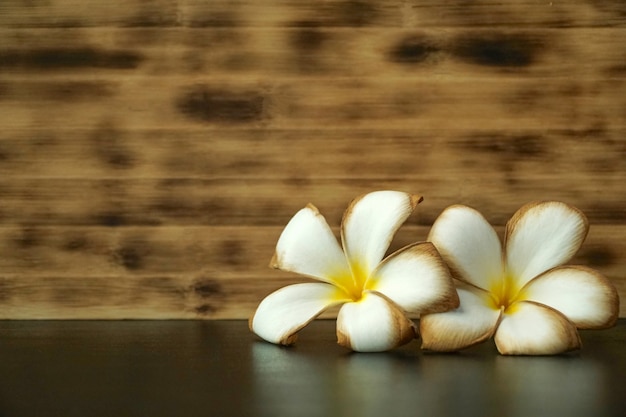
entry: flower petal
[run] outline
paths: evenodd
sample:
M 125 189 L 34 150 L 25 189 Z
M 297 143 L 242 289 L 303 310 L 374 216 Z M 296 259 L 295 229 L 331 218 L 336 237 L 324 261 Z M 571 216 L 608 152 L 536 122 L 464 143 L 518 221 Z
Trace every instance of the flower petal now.
M 341 285 L 342 280 L 351 278 L 349 267 L 338 241 L 324 218 L 314 206 L 310 204 L 306 207 L 298 211 L 285 227 L 278 241 L 275 254 L 270 265 L 275 268 L 305 275 L 330 283 Z
M 330 307 L 340 304 L 349 300 L 341 290 L 331 285 L 324 283 L 302 283 L 284 287 L 272 293 L 262 300 L 249 324 L 252 331 L 265 340 L 273 343 L 286 345 L 293 344 L 296 340 L 297 332 L 325 310 Z
M 366 288 L 383 294 L 407 312 L 412 313 L 430 313 L 446 311 L 458 307 L 459 300 L 447 266 L 432 243 L 428 242 L 422 242 L 405 247 L 386 258 L 373 273 L 371 278 L 366 283 Z
M 588 232 L 588 222 L 584 214 L 577 209 L 564 203 L 558 202 L 529 203 L 518 210 L 506 225 L 505 240 L 505 247 L 507 270 L 512 278 L 516 280 L 518 287 L 524 286 L 529 280 L 550 269 L 566 262 L 576 253 L 582 244 Z
M 579 328 L 603 328 L 612 326 L 616 322 L 619 312 L 619 298 L 616 290 L 609 280 L 593 269 L 580 266 L 566 266 L 553 269 L 530 281 L 526 287 L 521 291 L 525 300 L 534 301 L 548 306 L 557 310 L 563 314 Z
M 490 295 L 485 291 L 469 286 L 458 288 L 460 303 L 459 308 L 448 312 L 422 315 L 420 319 L 420 332 L 422 340 L 422 349 L 444 352 L 458 351 L 482 342 L 492 336 L 501 314 L 501 310 L 488 307 Z
M 446 209 L 436 220 L 431 229 L 428 238 L 437 248 L 448 265 L 455 278 L 486 290 L 492 288 L 495 282 L 501 280 L 503 274 L 502 253 L 501 243 L 495 231 L 487 221 L 478 211 L 466 206 L 454 205 Z
M 528 301 L 520 301 L 509 307 L 514 312 L 505 314 L 499 325 L 495 335 L 495 342 L 499 352 L 506 355 L 545 355 L 556 354 L 580 348 L 581 342 L 575 325 L 559 312 L 546 306 Z
M 377 191 L 362 196 L 352 201 L 343 217 L 341 228 L 341 234 L 344 251 L 352 269 L 353 275 L 359 279 L 365 280 L 383 258 L 396 231 L 412 212 L 422 198 L 401 192 L 393 191 Z M 356 283 L 361 286 L 364 282 Z
M 337 335 L 339 344 L 355 351 L 368 352 L 386 351 L 407 343 L 416 337 L 417 332 L 414 323 L 405 316 L 401 310 L 383 297 L 375 293 L 365 292 L 359 301 L 344 304 L 339 311 L 337 319 Z

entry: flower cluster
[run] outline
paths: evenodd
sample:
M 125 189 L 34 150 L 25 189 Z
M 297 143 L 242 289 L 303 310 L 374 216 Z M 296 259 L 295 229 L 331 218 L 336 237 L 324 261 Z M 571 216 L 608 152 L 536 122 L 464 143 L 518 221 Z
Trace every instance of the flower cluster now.
M 468 207 L 457 205 L 447 208 L 434 223 L 427 240 L 409 245 L 385 257 L 393 236 L 422 199 L 402 192 L 392 191 L 376 191 L 354 199 L 341 220 L 341 246 L 323 216 L 311 204 L 300 210 L 289 222 L 279 238 L 271 267 L 304 275 L 315 280 L 281 288 L 263 299 L 250 321 L 250 329 L 263 339 L 276 344 L 290 345 L 295 342 L 298 331 L 330 307 L 340 306 L 337 316 L 337 336 L 339 344 L 355 351 L 383 351 L 395 348 L 421 336 L 423 349 L 435 351 L 454 351 L 463 349 L 493 337 L 500 354 L 554 354 L 580 348 L 581 344 L 577 329 L 612 327 L 618 317 L 619 299 L 616 290 L 609 280 L 596 271 L 582 266 L 563 266 L 580 248 L 588 230 L 588 222 L 582 211 L 561 202 L 531 203 L 518 210 L 507 224 L 503 245 L 494 230 L 480 213 Z M 420 316 L 418 331 L 410 316 Z

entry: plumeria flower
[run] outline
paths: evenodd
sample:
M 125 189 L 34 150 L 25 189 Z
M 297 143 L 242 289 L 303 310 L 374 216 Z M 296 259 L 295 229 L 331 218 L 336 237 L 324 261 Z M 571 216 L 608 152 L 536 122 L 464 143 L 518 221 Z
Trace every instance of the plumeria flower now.
M 506 226 L 503 246 L 494 230 L 480 213 L 468 207 L 458 205 L 447 208 L 434 223 L 428 238 L 437 247 L 459 284 L 460 308 L 449 312 L 422 316 L 420 322 L 423 348 L 438 351 L 454 351 L 474 345 L 493 336 L 498 350 L 502 354 L 544 355 L 560 353 L 582 347 L 577 329 L 603 328 L 612 326 L 618 317 L 619 299 L 616 290 L 609 280 L 593 269 L 581 266 L 562 266 L 578 251 L 588 233 L 588 222 L 584 214 L 577 209 L 561 202 L 528 203 L 517 211 Z
M 337 335 L 339 344 L 356 351 L 385 351 L 409 342 L 416 337 L 417 329 L 408 315 L 449 310 L 458 306 L 458 298 L 448 269 L 433 245 L 427 242 L 413 244 L 403 248 L 383 259 L 394 234 L 422 199 L 405 193 L 393 191 L 377 191 L 355 199 L 344 214 L 341 225 L 341 247 L 324 218 L 312 204 L 299 211 L 286 226 L 278 241 L 275 254 L 270 265 L 275 268 L 305 275 L 318 281 L 290 285 L 273 292 L 262 301 L 250 321 L 250 329 L 266 341 L 287 346 L 295 342 L 298 331 L 323 312 L 331 307 L 341 305 L 337 317 Z

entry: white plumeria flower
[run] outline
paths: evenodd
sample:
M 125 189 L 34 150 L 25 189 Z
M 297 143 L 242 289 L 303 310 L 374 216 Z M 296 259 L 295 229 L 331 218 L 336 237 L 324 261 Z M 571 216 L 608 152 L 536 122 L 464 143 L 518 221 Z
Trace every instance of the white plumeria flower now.
M 459 280 L 458 291 L 461 302 L 458 309 L 445 313 L 422 316 L 420 322 L 424 349 L 439 351 L 455 351 L 474 345 L 493 336 L 498 350 L 502 354 L 544 355 L 560 353 L 582 347 L 577 329 L 604 328 L 614 325 L 619 311 L 619 298 L 616 290 L 609 280 L 596 271 L 582 266 L 562 266 L 578 251 L 588 232 L 588 222 L 584 214 L 577 209 L 561 202 L 529 203 L 518 210 L 506 225 L 503 248 L 495 231 L 480 213 L 468 207 L 458 205 L 447 208 L 433 224 L 428 240 L 433 242 L 447 263 L 454 277 Z
M 378 191 L 356 198 L 346 211 L 341 223 L 341 238 L 343 250 L 323 216 L 310 204 L 298 212 L 289 222 L 280 236 L 270 267 L 306 275 L 319 281 L 291 285 L 275 291 L 262 301 L 250 321 L 250 329 L 266 341 L 285 345 L 294 344 L 298 331 L 331 306 L 342 305 L 337 315 L 337 335 L 339 344 L 356 351 L 385 351 L 406 343 L 416 337 L 417 329 L 407 314 L 444 311 L 458 306 L 458 298 L 448 269 L 433 245 L 427 242 L 417 243 L 403 248 L 382 260 L 394 235 L 422 199 L 405 193 L 393 191 Z

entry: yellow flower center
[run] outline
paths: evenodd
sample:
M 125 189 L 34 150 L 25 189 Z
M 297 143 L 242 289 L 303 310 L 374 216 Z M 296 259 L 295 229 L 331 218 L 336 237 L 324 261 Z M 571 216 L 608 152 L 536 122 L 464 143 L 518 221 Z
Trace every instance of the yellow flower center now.
M 506 274 L 501 280 L 497 280 L 490 288 L 490 307 L 499 310 L 503 309 L 505 313 L 513 313 L 515 310 L 515 302 L 522 298 L 522 293 L 516 284 L 516 280 Z
M 335 275 L 335 281 L 340 288 L 355 302 L 361 300 L 367 279 L 367 276 L 362 266 L 358 263 L 351 264 L 351 274 L 346 276 L 345 274 L 339 275 Z

